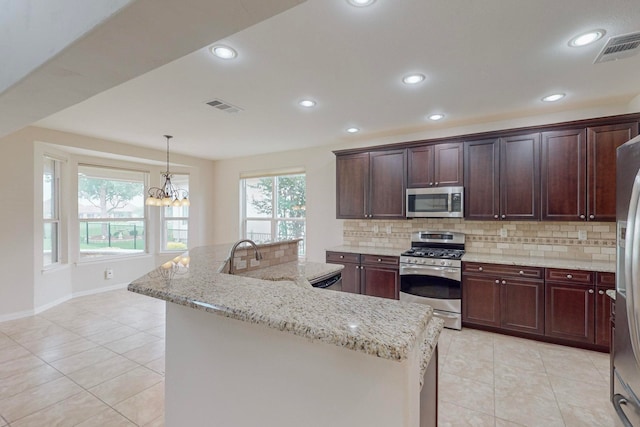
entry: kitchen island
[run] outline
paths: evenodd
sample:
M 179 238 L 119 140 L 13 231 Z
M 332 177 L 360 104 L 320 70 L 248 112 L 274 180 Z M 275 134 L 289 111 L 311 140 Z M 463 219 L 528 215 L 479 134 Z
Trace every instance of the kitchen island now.
M 227 262 L 230 244 L 194 249 L 133 282 L 128 290 L 167 301 L 165 420 L 167 426 L 348 426 L 361 425 L 390 427 L 436 425 L 437 342 L 443 323 L 432 316 L 432 309 L 428 306 L 312 288 L 297 277 L 279 277 L 277 281 L 255 278 L 259 268 L 249 277 L 222 273 Z M 306 280 L 313 279 L 309 274 L 327 274 L 341 266 L 309 264 L 305 267 Z

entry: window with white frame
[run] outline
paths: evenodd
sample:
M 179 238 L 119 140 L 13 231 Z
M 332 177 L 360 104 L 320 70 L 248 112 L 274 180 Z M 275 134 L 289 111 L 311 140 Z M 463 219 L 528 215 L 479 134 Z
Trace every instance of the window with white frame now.
M 144 191 L 144 187 L 147 176 L 146 172 L 105 167 L 101 166 L 78 165 L 78 211 L 80 246 L 80 258 L 85 259 L 91 257 L 119 255 L 118 256 L 144 253 L 146 249 Z
M 241 179 L 242 223 L 242 237 L 250 239 L 256 242 L 265 242 L 305 237 L 306 217 L 306 178 L 304 172 L 295 174 L 255 177 L 249 177 Z M 304 239 L 299 249 L 299 254 L 304 254 Z
M 188 236 L 189 206 L 167 206 L 162 208 L 162 230 L 163 242 L 162 246 L 164 251 L 183 251 L 188 249 Z M 178 188 L 189 191 L 189 175 L 177 174 L 173 174 L 171 178 L 172 184 Z
M 43 160 L 43 243 L 43 267 L 51 266 L 60 262 L 60 235 L 61 231 L 60 220 L 60 161 L 51 157 L 45 156 Z

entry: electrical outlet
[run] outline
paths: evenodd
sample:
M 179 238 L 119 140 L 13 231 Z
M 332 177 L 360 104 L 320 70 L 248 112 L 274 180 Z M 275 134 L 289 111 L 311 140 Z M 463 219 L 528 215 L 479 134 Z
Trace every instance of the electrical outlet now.
M 587 240 L 587 231 L 585 230 L 578 230 L 578 240 L 582 241 Z
M 499 236 L 503 238 L 506 238 L 508 236 L 508 232 L 506 228 L 501 228 L 499 231 Z
M 112 279 L 113 277 L 113 269 L 111 268 L 107 268 L 106 270 L 105 268 L 104 276 L 106 280 Z

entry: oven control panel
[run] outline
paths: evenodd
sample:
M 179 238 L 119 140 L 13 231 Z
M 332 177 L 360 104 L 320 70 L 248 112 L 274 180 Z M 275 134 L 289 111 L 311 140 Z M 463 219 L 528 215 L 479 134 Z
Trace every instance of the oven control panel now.
M 425 258 L 405 256 L 401 256 L 400 261 L 401 263 L 410 264 L 432 266 L 460 267 L 461 267 L 461 262 L 457 260 L 447 260 L 441 259 Z

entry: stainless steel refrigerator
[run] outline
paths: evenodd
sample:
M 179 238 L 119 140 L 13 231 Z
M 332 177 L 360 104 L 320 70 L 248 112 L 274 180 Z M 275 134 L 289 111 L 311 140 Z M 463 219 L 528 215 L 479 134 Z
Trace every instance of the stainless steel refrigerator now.
M 640 135 L 619 147 L 617 153 L 616 178 L 617 178 L 616 191 L 617 241 L 615 322 L 613 358 L 613 391 L 612 402 L 619 418 L 619 425 L 640 427 Z

